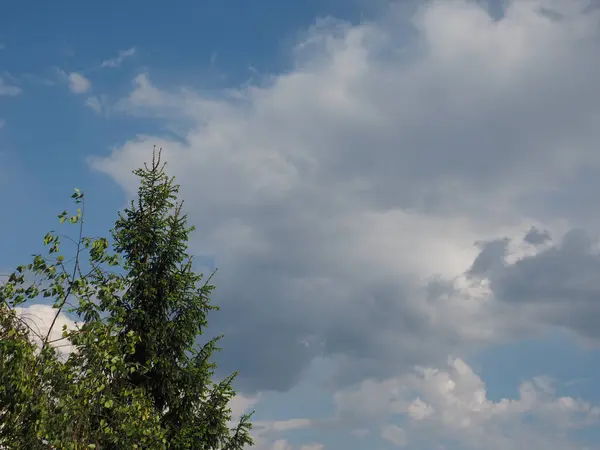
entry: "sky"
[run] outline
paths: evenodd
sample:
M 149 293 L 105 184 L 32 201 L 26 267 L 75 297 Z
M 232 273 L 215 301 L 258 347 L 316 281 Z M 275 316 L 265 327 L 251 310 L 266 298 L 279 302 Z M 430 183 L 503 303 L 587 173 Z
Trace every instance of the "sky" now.
M 254 410 L 256 450 L 472 450 L 591 450 L 600 448 L 600 390 L 594 380 L 600 371 L 600 211 L 597 199 L 600 181 L 600 3 L 596 0 L 406 0 L 202 1 L 22 1 L 3 2 L 0 17 L 0 189 L 2 201 L 0 272 L 6 273 L 42 250 L 43 234 L 57 226 L 56 214 L 68 207 L 75 186 L 85 192 L 87 234 L 107 235 L 117 213 L 136 192 L 135 169 L 151 158 L 153 146 L 162 147 L 169 174 L 176 177 L 190 222 L 196 226 L 189 247 L 206 274 L 218 267 L 214 300 L 222 309 L 210 318 L 209 334 L 225 333 L 218 359 L 220 377 L 239 370 L 234 414 Z M 22 309 L 43 328 L 51 312 L 48 304 L 33 304 Z

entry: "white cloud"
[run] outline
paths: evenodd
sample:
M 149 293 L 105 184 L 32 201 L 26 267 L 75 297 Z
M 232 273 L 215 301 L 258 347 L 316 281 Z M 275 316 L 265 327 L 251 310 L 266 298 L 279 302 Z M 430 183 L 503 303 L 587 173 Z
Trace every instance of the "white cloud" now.
M 281 435 L 289 431 L 303 429 L 307 428 L 312 426 L 314 421 L 304 418 L 296 418 L 298 419 L 276 420 L 252 420 L 253 426 L 252 435 L 255 441 L 256 445 L 251 448 L 258 450 L 275 450 L 279 449 L 296 450 L 286 439 L 280 439 Z M 250 412 L 262 399 L 262 395 L 248 396 L 237 394 L 232 400 L 229 406 L 232 411 L 232 419 L 229 424 L 230 428 L 235 426 L 242 415 Z M 300 447 L 299 450 L 323 450 L 324 447 L 319 444 L 308 444 Z
M 335 396 L 339 416 L 343 418 L 362 416 L 364 420 L 402 420 L 402 428 L 392 423 L 382 427 L 382 437 L 400 447 L 408 445 L 442 444 L 446 442 L 456 442 L 466 449 L 510 450 L 515 449 L 553 449 L 562 450 L 579 448 L 568 433 L 589 426 L 595 426 L 600 420 L 600 409 L 580 399 L 556 396 L 551 382 L 543 377 L 524 382 L 520 387 L 518 399 L 488 400 L 484 381 L 461 359 L 450 360 L 448 370 L 422 369 L 413 375 L 404 375 L 379 382 L 366 381 L 357 386 L 338 392 Z M 391 401 L 381 402 L 387 395 L 391 397 Z
M 505 236 L 518 243 L 532 225 L 555 233 L 581 223 L 600 223 L 600 216 L 589 213 L 598 176 L 580 184 L 584 173 L 596 173 L 600 159 L 596 146 L 600 136 L 600 92 L 597 88 L 600 66 L 598 10 L 584 12 L 585 1 L 508 1 L 502 18 L 497 20 L 479 3 L 463 0 L 423 2 L 411 20 L 392 6 L 384 18 L 356 25 L 330 20 L 319 21 L 294 48 L 294 66 L 287 72 L 266 77 L 256 84 L 209 95 L 198 90 L 154 86 L 147 74 L 138 75 L 132 93 L 118 104 L 120 111 L 160 119 L 170 126 L 187 129 L 180 140 L 141 135 L 123 144 L 108 157 L 93 163 L 133 194 L 135 185 L 130 171 L 148 159 L 153 143 L 164 148 L 170 171 L 181 185 L 191 222 L 198 226 L 191 245 L 193 253 L 214 255 L 219 269 L 215 299 L 223 308 L 213 321 L 227 335 L 221 367 L 226 371 L 239 370 L 245 389 L 287 389 L 298 381 L 304 368 L 317 357 L 331 358 L 337 365 L 337 383 L 353 383 L 368 376 L 387 377 L 419 365 L 438 365 L 450 354 L 461 355 L 470 349 L 537 331 L 548 324 L 491 295 L 490 287 L 465 275 L 480 253 L 474 242 Z M 414 416 L 432 417 L 422 405 L 414 404 Z M 541 6 L 558 10 L 561 20 L 539 10 Z M 517 245 L 513 257 L 534 250 Z
M 292 419 L 290 420 L 260 421 L 253 420 L 253 428 L 252 435 L 256 445 L 251 448 L 258 450 L 324 450 L 324 446 L 319 443 L 312 443 L 306 444 L 296 447 L 280 436 L 291 430 L 296 430 L 308 427 L 312 424 L 312 421 L 305 419 Z
M 96 96 L 90 96 L 92 97 L 88 97 L 85 103 L 85 105 L 94 110 L 97 114 L 101 114 L 102 112 L 102 105 L 98 97 Z
M 73 72 L 68 75 L 68 79 L 70 88 L 73 93 L 78 94 L 82 94 L 88 92 L 91 87 L 91 81 L 80 73 Z
M 309 427 L 314 422 L 310 419 L 304 418 L 298 418 L 296 419 L 279 420 L 267 421 L 254 421 L 253 426 L 261 433 L 285 432 L 286 431 L 295 430 Z
M 182 105 L 177 102 L 182 101 L 188 101 L 184 98 L 175 98 L 160 90 L 153 86 L 147 73 L 143 73 L 136 76 L 133 82 L 135 88 L 128 98 L 122 100 L 116 105 L 117 109 L 127 112 L 144 114 L 147 109 L 151 109 L 151 114 L 159 114 L 164 117 L 168 117 L 173 113 L 177 113 Z
M 136 51 L 135 46 L 126 50 L 122 50 L 118 52 L 118 56 L 114 58 L 103 61 L 100 67 L 103 68 L 116 68 L 120 66 L 124 60 L 131 57 L 135 55 Z
M 30 336 L 36 344 L 41 346 L 42 342 L 41 338 L 45 338 L 56 315 L 57 310 L 50 305 L 38 304 L 34 304 L 27 307 L 18 307 L 14 309 L 17 313 L 35 332 Z M 61 312 L 57 316 L 51 332 L 49 336 L 49 341 L 54 341 L 53 345 L 58 348 L 61 354 L 65 356 L 69 354 L 73 349 L 68 340 L 61 339 L 62 335 L 63 326 L 67 325 L 67 329 L 74 329 L 77 324 Z
M 7 84 L 7 83 L 1 76 L 0 79 L 0 96 L 16 96 L 20 94 L 22 89 L 18 87 L 13 85 Z
M 251 407 L 257 403 L 261 399 L 260 395 L 250 397 L 237 394 L 233 399 L 229 406 L 231 407 L 232 411 L 232 418 L 235 423 L 243 414 L 248 413 Z
M 86 99 L 85 105 L 91 109 L 96 113 L 105 117 L 109 117 L 111 107 L 105 95 L 92 95 Z

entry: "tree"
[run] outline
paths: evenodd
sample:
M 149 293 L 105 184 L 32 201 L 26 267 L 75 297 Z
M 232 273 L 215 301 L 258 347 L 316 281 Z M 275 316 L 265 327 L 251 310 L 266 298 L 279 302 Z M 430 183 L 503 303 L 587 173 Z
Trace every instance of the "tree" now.
M 0 415 L 4 424 L 0 429 L 0 448 L 88 448 L 111 449 L 128 448 L 167 449 L 239 450 L 251 444 L 249 415 L 242 417 L 234 429 L 228 429 L 232 410 L 227 406 L 235 394 L 232 388 L 233 374 L 219 383 L 213 383 L 215 364 L 210 360 L 220 337 L 210 339 L 200 347 L 195 344 L 207 326 L 207 312 L 217 309 L 209 300 L 214 287 L 193 271 L 191 256 L 186 253 L 188 236 L 192 230 L 177 198 L 179 186 L 165 174 L 159 153 L 154 152 L 151 166 L 133 171 L 140 179 L 138 197 L 119 217 L 112 232 L 115 253 L 109 252 L 109 240 L 83 237 L 83 211 L 69 217 L 66 211 L 59 215 L 60 221 L 80 225 L 72 268 L 60 253 L 60 236 L 48 232 L 43 243 L 49 248 L 47 257 L 36 255 L 32 264 L 19 267 L 0 288 L 0 336 L 3 340 L 0 346 Z M 48 335 L 40 336 L 41 348 L 38 352 L 30 343 L 32 330 L 13 312 L 17 305 L 43 296 L 54 299 L 55 319 L 67 304 L 79 320 L 75 330 L 63 330 L 63 338 L 74 350 L 63 362 Z M 83 205 L 83 195 L 77 190 L 73 196 L 76 203 Z M 85 268 L 82 256 L 86 251 L 88 256 Z

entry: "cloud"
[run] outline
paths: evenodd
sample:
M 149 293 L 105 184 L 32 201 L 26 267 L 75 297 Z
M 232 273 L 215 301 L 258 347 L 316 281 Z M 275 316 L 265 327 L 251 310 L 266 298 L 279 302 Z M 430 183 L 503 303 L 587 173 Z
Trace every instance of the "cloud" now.
M 76 94 L 82 94 L 88 92 L 91 87 L 91 81 L 87 78 L 81 74 L 75 72 L 68 75 L 69 86 L 72 92 Z
M 288 441 L 284 440 L 277 440 L 269 447 L 273 450 L 293 450 L 293 447 Z
M 117 57 L 103 61 L 100 67 L 103 68 L 117 68 L 122 64 L 124 60 L 131 57 L 135 55 L 136 51 L 135 47 L 131 47 L 130 49 L 124 50 L 119 51 Z
M 335 396 L 339 417 L 351 417 L 362 414 L 367 424 L 372 425 L 379 420 L 386 420 L 391 423 L 382 427 L 382 437 L 399 447 L 420 448 L 433 448 L 454 443 L 465 449 L 511 450 L 516 449 L 563 450 L 581 448 L 573 438 L 574 433 L 584 428 L 596 426 L 600 419 L 600 408 L 582 400 L 566 396 L 557 396 L 552 381 L 545 377 L 538 377 L 520 384 L 518 398 L 493 401 L 487 397 L 486 386 L 482 379 L 462 359 L 451 359 L 446 370 L 424 368 L 410 375 L 404 375 L 379 382 L 366 381 L 357 386 L 338 392 Z
M 479 1 L 424 1 L 412 15 L 394 5 L 381 18 L 355 25 L 330 19 L 319 20 L 292 49 L 293 67 L 245 86 L 212 93 L 186 88 L 154 85 L 149 74 L 139 74 L 130 95 L 118 103 L 120 112 L 157 119 L 184 132 L 178 140 L 157 136 L 134 136 L 105 158 L 93 160 L 93 167 L 112 176 L 131 195 L 136 187 L 130 171 L 148 159 L 153 144 L 163 147 L 169 170 L 181 184 L 190 220 L 196 227 L 191 252 L 213 258 L 219 269 L 215 301 L 223 308 L 210 322 L 225 335 L 220 365 L 224 371 L 239 370 L 243 390 L 288 389 L 298 382 L 312 360 L 324 356 L 336 365 L 334 384 L 341 387 L 369 377 L 380 379 L 411 370 L 415 365 L 438 366 L 451 354 L 460 355 L 489 344 L 534 333 L 552 323 L 535 320 L 542 309 L 518 316 L 512 303 L 492 296 L 487 276 L 503 271 L 504 248 L 509 259 L 538 253 L 549 243 L 521 241 L 532 226 L 556 236 L 580 223 L 600 223 L 600 216 L 592 216 L 584 192 L 596 192 L 597 177 L 583 175 L 598 172 L 600 49 L 597 10 L 584 10 L 586 2 L 511 1 L 496 18 Z M 490 245 L 499 236 L 509 240 Z M 540 12 L 541 6 L 558 14 Z M 499 282 L 491 280 L 492 292 Z
M 92 109 L 93 110 L 98 114 L 102 114 L 102 105 L 100 99 L 96 96 L 91 96 L 86 100 L 85 105 Z
M 31 337 L 36 344 L 40 346 L 43 342 L 41 338 L 45 338 L 55 317 L 57 310 L 50 305 L 38 304 L 34 304 L 27 307 L 18 307 L 14 309 L 17 313 L 34 331 Z M 58 348 L 60 353 L 66 357 L 74 348 L 65 340 L 61 340 L 62 336 L 62 329 L 65 324 L 68 329 L 74 329 L 76 324 L 63 313 L 59 313 L 55 323 L 49 336 L 49 341 L 54 341 L 53 345 Z
M 6 44 L 2 43 L 0 43 L 0 51 L 5 50 L 6 48 Z
M 253 426 L 261 433 L 283 432 L 287 431 L 300 429 L 309 427 L 312 423 L 311 419 L 302 418 L 300 419 L 276 420 L 277 421 L 254 421 Z
M 1 76 L 0 78 L 0 96 L 18 96 L 21 92 L 21 88 L 18 87 L 13 85 L 7 84 L 7 83 Z
M 496 264 L 488 272 L 478 274 L 489 286 L 490 293 L 499 301 L 507 305 L 517 314 L 533 320 L 571 330 L 579 335 L 596 343 L 600 343 L 600 335 L 597 325 L 600 314 L 600 281 L 598 277 L 600 270 L 600 247 L 597 240 L 581 229 L 572 229 L 560 239 L 552 240 L 549 233 L 543 234 L 545 246 L 534 253 L 510 262 L 506 261 L 508 240 L 493 241 L 485 245 L 475 262 L 487 252 L 493 253 Z M 531 240 L 531 231 L 524 238 Z M 504 245 L 496 245 L 500 241 Z
M 0 129 L 4 128 L 4 127 L 6 123 L 6 121 L 4 119 L 0 119 Z
M 407 441 L 405 431 L 401 428 L 395 425 L 384 425 L 381 430 L 381 434 L 382 438 L 392 443 L 397 447 L 404 447 L 407 445 Z
M 285 440 L 281 439 L 274 442 L 270 445 L 268 447 L 269 450 L 296 450 L 294 449 L 303 450 L 323 450 L 326 448 L 322 444 L 316 443 L 299 446 L 301 447 L 296 447 L 291 444 Z M 263 446 L 256 449 L 258 450 L 265 450 L 268 448 Z
M 302 445 L 298 447 L 293 445 L 288 441 L 284 439 L 278 439 L 277 441 L 271 442 L 266 443 L 261 441 L 256 442 L 252 448 L 258 450 L 325 450 L 325 445 L 318 443 L 314 443 Z
M 289 431 L 294 430 L 304 429 L 312 426 L 314 421 L 302 418 L 300 419 L 276 420 L 253 420 L 253 426 L 252 435 L 256 445 L 252 447 L 258 450 L 275 450 L 279 449 L 292 450 L 325 450 L 321 444 L 315 443 L 295 447 L 286 440 L 281 438 L 281 435 Z M 238 394 L 232 400 L 229 406 L 232 410 L 232 419 L 229 426 L 234 428 L 242 414 L 248 414 L 254 406 L 261 401 L 261 395 L 258 395 L 250 397 Z
M 313 444 L 302 445 L 300 448 L 300 450 L 324 450 L 325 448 L 326 447 L 322 444 L 318 443 L 311 443 Z
M 524 238 L 524 241 L 532 245 L 539 245 L 543 244 L 547 242 L 551 239 L 549 234 L 547 230 L 541 231 L 534 227 L 533 226 Z
M 85 105 L 91 109 L 96 113 L 107 118 L 110 114 L 111 107 L 106 96 L 104 95 L 93 95 L 86 99 Z

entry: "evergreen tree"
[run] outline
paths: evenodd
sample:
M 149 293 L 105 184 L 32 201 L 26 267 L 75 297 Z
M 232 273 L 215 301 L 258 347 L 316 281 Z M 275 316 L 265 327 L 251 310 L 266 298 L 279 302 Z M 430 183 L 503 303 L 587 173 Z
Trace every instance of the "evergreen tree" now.
M 161 421 L 173 448 L 239 448 L 249 441 L 245 432 L 248 426 L 247 418 L 243 418 L 237 432 L 230 438 L 227 426 L 229 415 L 227 406 L 234 393 L 231 386 L 235 374 L 215 385 L 211 382 L 215 365 L 210 360 L 219 338 L 212 339 L 196 350 L 194 343 L 207 325 L 207 312 L 217 308 L 210 303 L 209 295 L 214 288 L 207 282 L 201 284 L 203 276 L 193 272 L 192 259 L 186 252 L 188 237 L 193 228 L 187 226 L 187 216 L 182 213 L 182 203 L 176 203 L 179 186 L 164 172 L 159 153 L 153 155 L 152 164 L 134 172 L 141 180 L 137 199 L 120 215 L 113 232 L 116 251 L 124 257 L 128 289 L 108 312 L 118 311 L 124 333 L 134 332 L 140 339 L 128 359 L 142 369 L 131 373 L 130 380 L 135 386 L 141 386 L 149 393 L 156 408 L 161 414 Z

